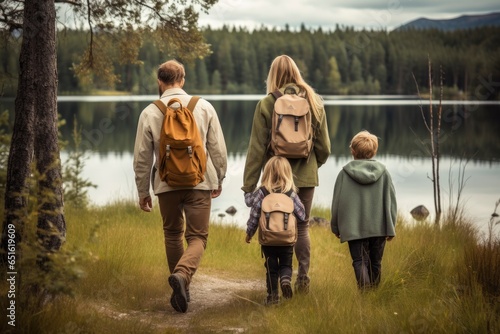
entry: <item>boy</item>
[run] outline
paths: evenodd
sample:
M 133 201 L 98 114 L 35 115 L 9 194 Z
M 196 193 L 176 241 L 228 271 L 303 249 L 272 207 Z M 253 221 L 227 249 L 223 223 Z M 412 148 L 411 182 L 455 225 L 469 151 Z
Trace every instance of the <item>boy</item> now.
M 395 226 L 397 215 L 397 206 L 394 189 L 390 175 L 384 165 L 372 159 L 378 151 L 378 138 L 367 131 L 361 131 L 353 137 L 350 147 L 354 160 L 345 165 L 338 175 L 335 185 L 331 209 L 331 230 L 343 242 L 348 242 L 358 288 L 362 290 L 372 287 L 377 287 L 381 277 L 381 264 L 386 240 L 390 241 L 395 235 Z

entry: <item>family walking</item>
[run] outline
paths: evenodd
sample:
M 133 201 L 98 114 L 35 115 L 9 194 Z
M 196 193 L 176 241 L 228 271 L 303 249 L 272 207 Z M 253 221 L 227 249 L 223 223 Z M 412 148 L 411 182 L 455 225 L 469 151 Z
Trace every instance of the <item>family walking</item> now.
M 295 293 L 308 294 L 310 287 L 311 242 L 309 235 L 309 223 L 315 187 L 319 185 L 318 169 L 326 162 L 331 152 L 327 121 L 322 99 L 304 80 L 295 62 L 289 56 L 283 55 L 275 58 L 270 67 L 266 83 L 267 96 L 258 102 L 255 110 L 245 165 L 242 188 L 246 205 L 250 207 L 245 240 L 248 244 L 258 230 L 266 270 L 267 304 L 277 304 L 281 298 L 288 299 Z M 149 213 L 153 204 L 150 187 L 157 197 L 163 223 L 166 257 L 170 273 L 168 281 L 172 289 L 170 303 L 176 311 L 186 313 L 190 299 L 189 287 L 207 244 L 212 199 L 220 195 L 227 168 L 227 153 L 223 134 L 216 111 L 208 101 L 188 95 L 183 89 L 185 78 L 184 66 L 174 59 L 159 65 L 157 76 L 160 99 L 147 106 L 140 114 L 134 151 L 134 169 L 140 208 Z M 358 288 L 363 289 L 377 286 L 380 281 L 381 262 L 386 241 L 395 236 L 396 208 L 395 194 L 390 175 L 383 165 L 373 159 L 378 147 L 377 137 L 363 130 L 352 139 L 350 147 L 353 160 L 341 170 L 332 188 L 331 229 L 341 242 L 348 242 Z M 294 252 L 298 263 L 297 277 L 292 288 L 292 265 Z

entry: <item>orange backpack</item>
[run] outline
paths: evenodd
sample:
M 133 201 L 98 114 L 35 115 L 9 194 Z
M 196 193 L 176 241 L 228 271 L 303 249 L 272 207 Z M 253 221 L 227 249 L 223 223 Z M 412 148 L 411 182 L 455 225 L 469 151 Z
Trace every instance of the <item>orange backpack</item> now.
M 204 181 L 204 174 L 206 170 L 206 163 L 207 159 L 204 146 L 196 122 L 192 113 L 199 97 L 195 95 L 189 102 L 187 108 L 183 106 L 178 98 L 172 98 L 166 106 L 160 99 L 153 102 L 162 112 L 164 116 L 160 137 L 159 158 L 159 173 L 161 180 L 165 182 L 172 187 L 193 187 Z M 170 107 L 176 103 L 181 105 L 177 108 Z

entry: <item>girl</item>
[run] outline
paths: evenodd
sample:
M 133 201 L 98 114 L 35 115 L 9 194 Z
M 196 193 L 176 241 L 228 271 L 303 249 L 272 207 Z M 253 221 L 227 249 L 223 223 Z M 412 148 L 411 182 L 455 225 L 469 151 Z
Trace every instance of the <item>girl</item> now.
M 298 225 L 305 224 L 305 208 L 296 193 L 297 189 L 294 183 L 292 170 L 287 158 L 274 156 L 268 161 L 264 168 L 261 185 L 255 192 L 245 194 L 245 202 L 247 206 L 251 207 L 250 216 L 247 223 L 246 240 L 248 244 L 258 228 L 261 211 L 262 203 L 266 195 L 272 193 L 287 193 L 293 201 L 294 208 L 293 213 L 297 220 Z M 278 286 L 278 277 L 279 277 L 283 298 L 288 299 L 292 297 L 291 279 L 292 273 L 292 267 L 293 245 L 285 246 L 270 246 L 262 245 L 262 252 L 265 258 L 267 295 L 266 304 L 274 304 L 279 301 Z

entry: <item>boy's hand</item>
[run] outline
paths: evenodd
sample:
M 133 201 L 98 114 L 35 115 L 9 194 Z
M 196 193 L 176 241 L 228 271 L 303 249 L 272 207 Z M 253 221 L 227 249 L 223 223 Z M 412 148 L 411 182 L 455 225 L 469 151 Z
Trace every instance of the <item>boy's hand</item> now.
M 395 237 L 391 236 L 387 236 L 386 239 L 388 241 L 390 241 Z
M 251 239 L 251 237 L 247 234 L 245 238 L 245 242 L 248 243 L 250 243 Z

